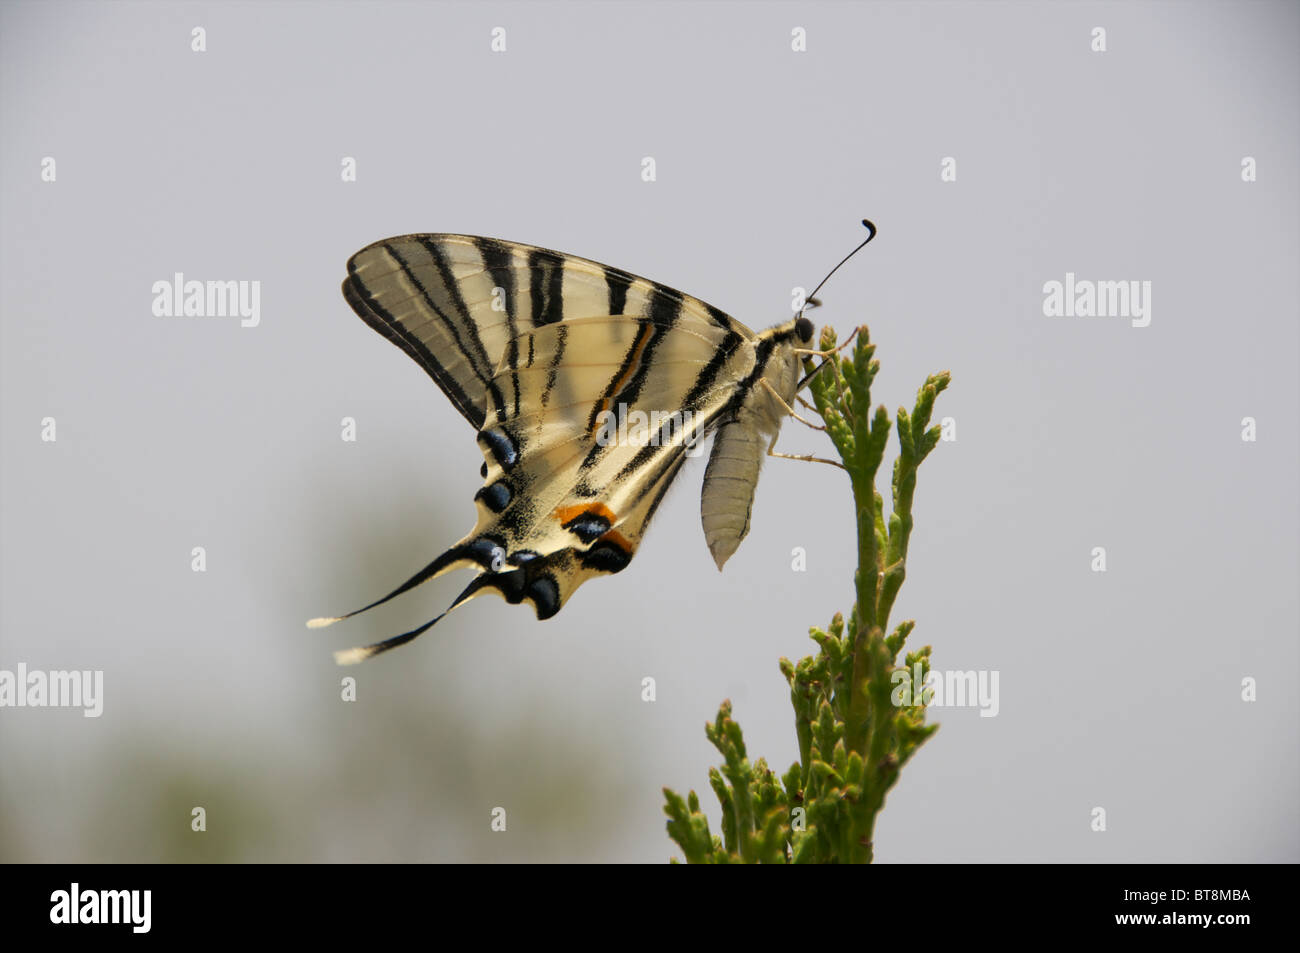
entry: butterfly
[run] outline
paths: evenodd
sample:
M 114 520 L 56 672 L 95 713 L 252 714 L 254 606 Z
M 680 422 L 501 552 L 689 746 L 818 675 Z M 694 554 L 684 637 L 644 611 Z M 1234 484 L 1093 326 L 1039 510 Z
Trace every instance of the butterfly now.
M 483 458 L 475 528 L 395 590 L 356 611 L 307 623 L 316 629 L 364 612 L 450 570 L 469 567 L 476 575 L 446 611 L 425 625 L 377 643 L 334 653 L 338 664 L 352 664 L 410 641 L 468 600 L 493 590 L 511 604 L 530 603 L 539 619 L 552 618 L 587 579 L 624 571 L 637 551 L 648 523 L 681 468 L 710 434 L 714 441 L 702 483 L 701 514 L 706 543 L 720 571 L 749 531 L 753 498 L 761 464 L 772 447 L 802 383 L 803 357 L 813 353 L 813 323 L 802 314 L 757 334 L 716 307 L 662 284 L 584 258 L 510 241 L 456 234 L 411 234 L 378 241 L 352 255 L 341 291 L 357 315 L 421 366 L 473 427 Z

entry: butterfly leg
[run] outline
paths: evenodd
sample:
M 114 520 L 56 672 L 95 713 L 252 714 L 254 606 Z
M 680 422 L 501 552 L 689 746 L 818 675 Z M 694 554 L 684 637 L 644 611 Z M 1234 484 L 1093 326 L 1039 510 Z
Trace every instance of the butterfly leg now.
M 775 435 L 767 452 L 768 456 L 786 459 L 797 460 L 809 462 L 819 462 L 831 465 L 842 469 L 846 469 L 841 463 L 836 461 L 811 455 L 796 455 L 788 454 L 776 451 L 775 448 L 777 438 Z
M 841 344 L 831 351 L 822 351 L 796 348 L 794 352 L 811 356 L 820 356 L 824 359 L 815 369 L 807 374 L 799 384 L 799 390 L 807 385 L 814 376 L 830 363 L 829 358 L 849 344 L 857 333 L 856 327 L 848 338 Z M 841 380 L 841 375 L 837 373 L 834 378 L 839 397 L 841 406 L 847 408 L 845 397 Z M 853 415 L 850 411 L 847 415 L 850 423 L 854 423 Z M 805 406 L 809 406 L 806 401 L 800 400 Z
M 832 465 L 843 469 L 847 469 L 839 462 L 811 455 L 794 455 L 782 453 L 775 450 L 776 441 L 780 434 L 776 434 L 773 438 L 766 455 L 780 458 L 813 462 L 820 462 Z M 788 404 L 775 390 L 766 378 L 760 378 L 761 384 L 765 385 L 772 395 L 791 416 L 810 427 L 824 432 L 826 427 L 809 422 L 793 410 Z
M 799 415 L 780 395 L 766 377 L 759 378 L 759 383 L 767 388 L 771 394 L 786 411 L 790 415 L 800 422 L 813 429 L 825 432 L 827 427 L 812 422 Z
M 832 356 L 845 348 L 852 342 L 857 333 L 858 329 L 856 327 L 847 339 L 832 350 L 825 351 L 813 349 L 795 348 L 794 353 L 809 356 L 816 356 L 824 358 L 828 358 Z

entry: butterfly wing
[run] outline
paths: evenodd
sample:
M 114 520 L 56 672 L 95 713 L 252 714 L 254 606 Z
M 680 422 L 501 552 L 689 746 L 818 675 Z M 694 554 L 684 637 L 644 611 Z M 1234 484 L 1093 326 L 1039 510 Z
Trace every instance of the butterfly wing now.
M 352 258 L 343 293 L 361 317 L 404 350 L 428 372 L 476 429 L 485 460 L 485 483 L 476 496 L 479 520 L 471 533 L 390 594 L 358 611 L 364 611 L 452 568 L 474 568 L 478 573 L 451 609 L 491 588 L 512 603 L 529 601 L 541 619 L 555 614 L 583 581 L 627 567 L 647 524 L 693 445 L 740 410 L 773 344 L 704 302 L 648 280 L 581 258 L 499 240 L 455 235 L 414 235 L 378 242 Z M 339 654 L 339 661 L 353 662 L 416 637 L 426 626 L 380 644 Z M 344 616 L 312 622 L 328 624 Z
M 358 251 L 349 261 L 342 293 L 360 317 L 424 368 L 468 421 L 481 431 L 489 408 L 501 417 L 522 411 L 522 395 L 512 373 L 498 381 L 496 372 L 503 367 L 512 369 L 526 359 L 526 336 L 536 328 L 582 317 L 603 315 L 650 319 L 659 324 L 673 324 L 681 314 L 697 317 L 740 339 L 752 338 L 754 333 L 721 311 L 676 290 L 596 262 L 542 248 L 497 239 L 451 234 L 414 234 L 383 240 Z

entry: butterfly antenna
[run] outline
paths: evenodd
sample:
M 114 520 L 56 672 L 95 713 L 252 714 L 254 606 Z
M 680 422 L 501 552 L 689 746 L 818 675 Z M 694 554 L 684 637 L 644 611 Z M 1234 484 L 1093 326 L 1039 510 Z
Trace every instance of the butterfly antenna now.
M 800 317 L 808 306 L 816 307 L 821 304 L 814 296 L 838 270 L 864 247 L 873 240 L 877 233 L 877 229 L 869 219 L 862 219 L 862 225 L 868 229 L 868 236 L 831 270 L 805 299 L 805 307 L 800 309 Z M 815 368 L 804 376 L 797 386 L 796 390 L 802 390 L 809 382 L 828 362 L 830 358 L 823 358 L 822 362 Z
M 815 302 L 813 306 L 820 304 L 815 298 L 817 293 L 838 270 L 864 247 L 873 240 L 877 233 L 877 229 L 869 219 L 862 219 L 862 225 L 867 228 L 869 233 L 867 237 L 835 266 L 830 271 L 805 299 L 805 309 L 808 302 Z M 802 316 L 804 308 L 800 308 L 800 315 Z

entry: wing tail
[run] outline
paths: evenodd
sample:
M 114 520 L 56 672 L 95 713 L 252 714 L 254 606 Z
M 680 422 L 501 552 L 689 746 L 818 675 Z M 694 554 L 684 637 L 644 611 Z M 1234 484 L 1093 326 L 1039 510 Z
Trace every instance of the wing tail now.
M 337 664 L 342 665 L 349 665 L 356 664 L 374 656 L 409 642 L 430 628 L 452 610 L 448 610 L 429 622 L 415 629 L 366 646 L 352 648 L 335 652 L 334 657 Z
M 485 554 L 490 562 L 497 557 L 496 550 L 500 549 L 503 560 L 505 551 L 488 540 L 472 537 L 463 540 L 439 556 L 397 588 L 386 595 L 358 609 L 339 616 L 313 618 L 306 623 L 309 628 L 322 628 L 352 617 L 382 604 L 445 572 L 468 565 L 477 565 Z
M 417 628 L 366 646 L 356 647 L 334 653 L 336 663 L 340 665 L 356 664 L 411 641 L 430 628 L 461 605 L 488 590 L 494 590 L 512 605 L 528 600 L 534 607 L 539 620 L 548 618 L 558 612 L 565 598 L 555 578 L 548 570 L 556 562 L 570 557 L 570 553 L 566 552 L 544 559 L 539 559 L 525 567 L 502 572 L 480 572 L 442 614 Z

